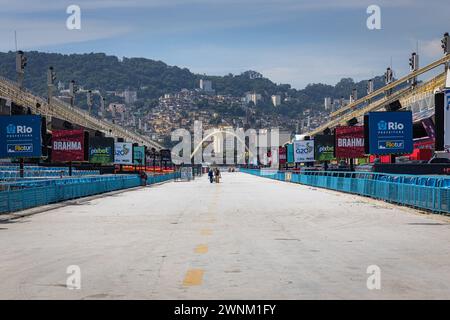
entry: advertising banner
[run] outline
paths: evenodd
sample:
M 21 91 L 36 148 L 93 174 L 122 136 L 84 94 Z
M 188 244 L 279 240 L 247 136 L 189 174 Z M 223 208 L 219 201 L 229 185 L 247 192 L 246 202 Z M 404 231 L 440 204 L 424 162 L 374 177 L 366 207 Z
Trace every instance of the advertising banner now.
M 365 156 L 364 126 L 343 126 L 341 127 L 336 127 L 335 132 L 335 154 L 336 158 L 361 158 Z
M 99 164 L 112 164 L 114 161 L 114 138 L 92 137 L 89 141 L 89 162 Z
M 446 150 L 450 150 L 450 89 L 445 90 L 444 109 L 444 149 Z
M 369 126 L 369 153 L 377 155 L 398 154 L 408 154 L 413 152 L 413 129 L 412 112 L 408 111 L 402 112 L 370 112 L 368 116 Z
M 143 146 L 134 146 L 133 149 L 133 163 L 136 165 L 145 165 L 145 147 Z
M 287 157 L 286 148 L 282 146 L 281 147 L 280 145 L 278 154 L 279 158 L 279 164 L 283 165 L 284 164 L 287 162 Z
M 334 159 L 334 149 L 335 139 L 333 135 L 317 135 L 315 136 L 314 137 L 314 149 L 315 159 L 319 161 L 329 161 L 333 159 Z
M 294 163 L 294 145 L 291 143 L 286 145 L 288 146 L 286 147 L 287 151 L 287 162 L 290 163 Z
M 18 116 L 0 116 L 0 158 L 34 158 L 41 157 L 42 149 L 41 126 L 41 116 L 31 115 L 22 116 L 16 115 Z
M 294 141 L 294 160 L 296 163 L 309 162 L 314 162 L 314 140 L 304 140 L 302 141 Z
M 114 163 L 117 164 L 125 164 L 132 165 L 133 163 L 133 147 L 132 143 L 117 142 L 114 146 L 115 152 Z
M 53 162 L 83 161 L 84 161 L 84 130 L 53 130 L 52 133 L 52 149 L 51 158 Z

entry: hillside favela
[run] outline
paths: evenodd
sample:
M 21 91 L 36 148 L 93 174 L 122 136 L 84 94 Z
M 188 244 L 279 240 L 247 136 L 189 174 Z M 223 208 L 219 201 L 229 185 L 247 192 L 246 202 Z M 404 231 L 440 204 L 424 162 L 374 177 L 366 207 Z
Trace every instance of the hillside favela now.
M 448 1 L 329 1 L 275 0 L 99 1 L 5 1 L 1 3 L 0 92 L 0 300 L 141 300 L 143 308 L 153 308 L 159 319 L 243 318 L 286 319 L 310 300 L 366 300 L 450 300 L 450 30 Z M 118 304 L 110 310 L 124 311 Z

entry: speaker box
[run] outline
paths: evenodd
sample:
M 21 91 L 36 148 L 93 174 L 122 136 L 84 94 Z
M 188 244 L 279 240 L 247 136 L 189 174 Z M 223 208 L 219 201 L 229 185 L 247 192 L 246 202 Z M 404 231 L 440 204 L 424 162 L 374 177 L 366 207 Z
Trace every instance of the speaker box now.
M 364 115 L 364 141 L 365 153 L 368 154 L 370 153 L 369 146 L 369 115 L 365 114 L 367 115 Z
M 357 124 L 358 122 L 359 121 L 355 118 L 353 118 L 347 121 L 347 123 L 348 126 L 353 126 Z
M 386 111 L 390 112 L 399 110 L 403 107 L 402 106 L 399 100 L 396 100 L 385 107 Z
M 442 92 L 438 93 L 436 93 L 434 98 L 435 102 L 435 128 L 436 132 L 435 143 L 435 150 L 438 151 L 444 151 L 444 134 L 445 126 L 444 117 L 445 109 L 444 111 L 445 98 L 445 94 Z
M 63 128 L 69 130 L 73 130 L 73 124 L 67 121 L 64 121 L 63 124 Z
M 84 131 L 84 159 L 85 161 L 89 161 L 89 139 L 90 135 L 88 131 Z

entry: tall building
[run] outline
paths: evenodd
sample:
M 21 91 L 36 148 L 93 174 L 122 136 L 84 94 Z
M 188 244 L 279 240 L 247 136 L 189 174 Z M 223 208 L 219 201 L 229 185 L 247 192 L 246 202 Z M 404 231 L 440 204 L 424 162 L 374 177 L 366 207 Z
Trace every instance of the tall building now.
M 212 81 L 208 80 L 200 79 L 200 89 L 203 91 L 207 92 L 211 92 L 213 91 L 212 86 Z
M 258 101 L 262 100 L 262 96 L 261 94 L 253 93 L 247 93 L 244 100 L 247 104 L 251 102 L 253 102 L 254 105 L 257 105 Z
M 277 107 L 281 105 L 281 96 L 279 95 L 272 95 L 271 97 L 272 103 L 274 107 Z
M 135 91 L 131 91 L 127 89 L 123 92 L 123 96 L 126 104 L 132 104 L 137 101 L 137 92 Z
M 332 98 L 330 97 L 325 97 L 324 100 L 324 106 L 325 110 L 330 110 L 332 106 Z

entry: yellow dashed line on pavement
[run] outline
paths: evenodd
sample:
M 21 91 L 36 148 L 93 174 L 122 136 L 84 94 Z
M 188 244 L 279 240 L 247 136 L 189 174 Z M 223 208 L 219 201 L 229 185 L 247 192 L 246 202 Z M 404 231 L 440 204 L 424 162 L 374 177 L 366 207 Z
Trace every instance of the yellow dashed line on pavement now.
M 187 272 L 183 282 L 183 286 L 197 286 L 202 284 L 204 272 L 202 269 L 191 269 L 187 271 Z
M 208 246 L 206 245 L 199 245 L 194 249 L 195 253 L 200 254 L 204 254 L 208 252 Z
M 211 229 L 202 229 L 201 231 L 201 235 L 207 236 L 212 234 L 212 233 Z

